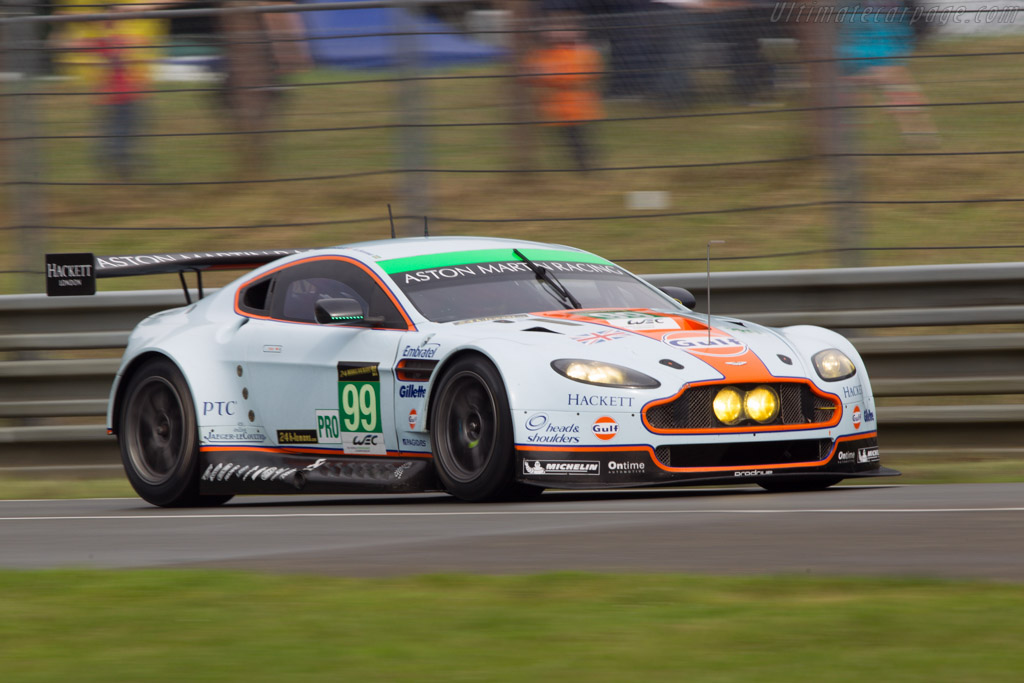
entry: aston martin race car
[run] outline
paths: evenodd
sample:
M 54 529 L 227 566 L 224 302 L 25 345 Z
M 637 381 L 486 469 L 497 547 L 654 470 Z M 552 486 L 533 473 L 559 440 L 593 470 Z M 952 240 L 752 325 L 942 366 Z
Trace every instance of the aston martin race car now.
M 67 287 L 93 286 L 93 277 L 258 265 L 253 271 L 196 302 L 146 318 L 132 333 L 109 398 L 108 430 L 117 436 L 127 477 L 142 499 L 159 506 L 216 505 L 237 494 L 445 491 L 466 501 L 528 499 L 547 488 L 588 489 L 695 484 L 755 483 L 770 491 L 820 490 L 847 478 L 896 475 L 880 464 L 874 400 L 866 369 L 855 348 L 839 334 L 812 325 L 775 328 L 697 312 L 692 294 L 679 288 L 659 289 L 604 258 L 572 247 L 515 240 L 459 237 L 426 237 L 376 241 L 308 251 L 87 257 L 78 264 L 53 258 L 46 269 Z

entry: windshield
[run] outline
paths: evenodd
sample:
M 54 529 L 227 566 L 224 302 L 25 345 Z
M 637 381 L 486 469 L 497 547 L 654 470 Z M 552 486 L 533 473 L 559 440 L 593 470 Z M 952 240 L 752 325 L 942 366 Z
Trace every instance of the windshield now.
M 380 263 L 424 317 L 436 322 L 444 322 L 513 314 L 565 309 L 572 307 L 550 282 L 541 280 L 529 266 L 508 249 L 479 252 L 502 260 L 475 260 L 470 257 L 476 252 L 463 252 L 419 258 L 395 259 Z M 526 249 L 522 252 L 537 265 L 548 269 L 580 303 L 582 308 L 647 308 L 672 310 L 678 306 L 620 267 L 590 254 L 554 250 Z

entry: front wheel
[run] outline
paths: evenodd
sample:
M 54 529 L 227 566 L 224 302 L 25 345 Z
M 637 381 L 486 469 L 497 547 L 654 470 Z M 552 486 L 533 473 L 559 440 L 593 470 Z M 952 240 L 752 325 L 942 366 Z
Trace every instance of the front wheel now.
M 803 492 L 824 490 L 842 481 L 842 477 L 815 476 L 817 477 L 801 477 L 766 479 L 757 482 L 759 486 L 770 492 Z
M 232 496 L 201 496 L 199 492 L 199 463 L 197 424 L 191 393 L 178 368 L 165 357 L 147 361 L 130 379 L 125 392 L 119 427 L 119 442 L 122 460 L 129 481 L 139 496 L 151 504 L 167 507 L 215 505 L 228 501 Z
M 496 368 L 488 360 L 475 356 L 467 356 L 454 362 L 439 381 L 430 422 L 432 446 L 439 478 L 447 491 L 460 499 L 477 502 L 514 499 L 527 497 L 522 484 L 515 482 L 513 428 L 505 386 Z

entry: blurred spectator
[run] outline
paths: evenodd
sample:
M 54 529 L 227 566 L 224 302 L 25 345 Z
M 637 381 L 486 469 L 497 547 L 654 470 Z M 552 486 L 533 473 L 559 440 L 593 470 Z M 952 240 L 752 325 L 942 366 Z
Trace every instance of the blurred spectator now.
M 593 164 L 592 123 L 602 117 L 599 89 L 601 61 L 598 51 L 586 42 L 575 15 L 568 13 L 554 13 L 548 17 L 546 30 L 542 34 L 543 45 L 527 57 L 527 72 L 530 82 L 537 87 L 540 113 L 543 120 L 558 128 L 579 170 L 588 171 Z
M 918 37 L 917 29 L 923 29 L 924 23 L 911 22 L 916 13 L 902 0 L 859 0 L 844 17 L 837 15 L 839 40 L 837 51 L 843 75 L 855 89 L 870 86 L 880 90 L 905 139 L 912 144 L 934 145 L 937 141 L 937 130 L 926 108 L 926 100 L 905 64 L 905 58 L 915 50 Z

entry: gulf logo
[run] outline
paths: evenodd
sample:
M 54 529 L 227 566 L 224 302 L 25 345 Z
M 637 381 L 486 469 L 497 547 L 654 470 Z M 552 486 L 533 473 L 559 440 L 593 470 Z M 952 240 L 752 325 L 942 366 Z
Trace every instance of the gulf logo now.
M 592 430 L 595 436 L 602 440 L 609 440 L 615 437 L 618 431 L 619 427 L 616 421 L 612 417 L 604 416 L 597 419 L 592 426 Z
M 408 418 L 409 428 L 411 429 L 415 429 L 418 422 L 418 416 L 417 411 L 414 409 L 409 412 Z
M 861 425 L 862 421 L 862 412 L 859 404 L 853 408 L 852 417 L 853 425 L 855 429 L 859 429 Z
M 680 331 L 666 334 L 662 337 L 662 341 L 669 345 L 686 351 L 692 354 L 723 357 L 738 356 L 745 354 L 748 350 L 747 345 L 736 338 L 727 336 L 719 332 L 712 331 L 710 341 L 706 331 Z

